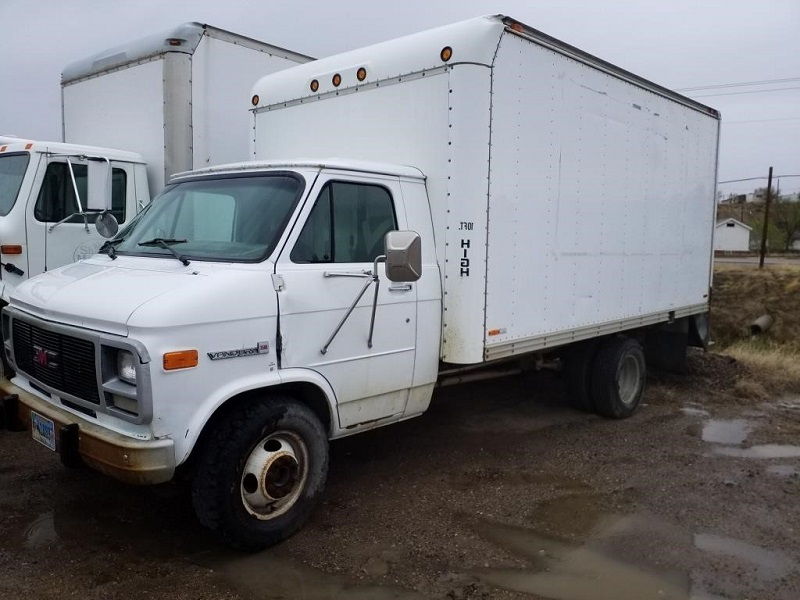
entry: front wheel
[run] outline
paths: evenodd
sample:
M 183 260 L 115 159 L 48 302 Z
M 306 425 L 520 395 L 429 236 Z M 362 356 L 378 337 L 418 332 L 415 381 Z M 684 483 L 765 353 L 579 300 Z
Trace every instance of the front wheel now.
M 324 489 L 328 466 L 328 444 L 325 430 L 316 415 L 307 407 L 287 397 L 274 397 L 238 407 L 219 423 L 208 439 L 201 453 L 192 483 L 192 500 L 199 521 L 237 549 L 258 550 L 275 544 L 291 536 L 305 523 Z

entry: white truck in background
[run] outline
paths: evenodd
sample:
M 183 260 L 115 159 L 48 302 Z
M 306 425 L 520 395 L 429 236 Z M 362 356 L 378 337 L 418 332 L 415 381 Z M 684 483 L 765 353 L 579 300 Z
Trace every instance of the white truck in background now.
M 5 421 L 60 454 L 66 464 L 82 462 L 125 481 L 146 484 L 168 481 L 179 471 L 191 476 L 194 507 L 201 522 L 233 545 L 251 549 L 276 543 L 301 527 L 323 491 L 328 465 L 328 441 L 417 416 L 427 409 L 436 385 L 507 373 L 519 364 L 559 357 L 564 361 L 576 405 L 618 419 L 634 413 L 644 391 L 646 360 L 678 367 L 688 344 L 705 344 L 711 277 L 719 114 L 714 110 L 621 69 L 505 16 L 473 19 L 313 62 L 264 77 L 254 87 L 255 160 L 181 173 L 102 254 L 43 275 L 19 287 L 3 313 L 4 350 L 17 375 L 3 384 Z
M 28 278 L 97 253 L 103 241 L 92 225 L 102 205 L 86 213 L 88 195 L 95 193 L 87 181 L 88 165 L 101 162 L 111 167 L 111 195 L 105 203 L 120 225 L 124 225 L 162 189 L 165 182 L 173 173 L 214 164 L 247 159 L 251 154 L 253 125 L 249 102 L 252 83 L 265 74 L 313 60 L 309 57 L 205 24 L 186 23 L 168 31 L 116 47 L 68 65 L 61 74 L 63 142 L 38 141 L 0 136 L 0 301 L 5 303 L 17 285 Z M 95 179 L 106 188 L 106 178 Z

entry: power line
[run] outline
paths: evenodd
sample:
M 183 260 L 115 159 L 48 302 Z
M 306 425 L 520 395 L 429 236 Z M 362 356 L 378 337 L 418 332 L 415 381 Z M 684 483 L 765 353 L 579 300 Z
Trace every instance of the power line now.
M 693 98 L 698 98 L 719 96 L 738 95 L 745 94 L 762 93 L 792 90 L 800 89 L 800 86 L 795 86 L 791 87 L 776 88 L 763 90 L 750 90 L 734 92 L 718 93 L 714 94 L 694 95 Z
M 769 178 L 765 176 L 761 176 L 759 177 L 753 177 L 738 179 L 722 181 L 718 181 L 717 184 L 722 184 L 740 182 L 756 180 L 763 180 Z M 787 178 L 800 177 L 800 174 L 792 174 L 788 175 L 773 175 L 773 178 Z
M 717 89 L 733 87 L 741 87 L 759 85 L 800 81 L 800 77 L 790 77 L 792 78 L 773 79 L 769 80 L 751 81 L 732 83 L 715 84 L 704 86 L 696 86 L 676 89 L 675 91 L 696 91 L 710 89 Z

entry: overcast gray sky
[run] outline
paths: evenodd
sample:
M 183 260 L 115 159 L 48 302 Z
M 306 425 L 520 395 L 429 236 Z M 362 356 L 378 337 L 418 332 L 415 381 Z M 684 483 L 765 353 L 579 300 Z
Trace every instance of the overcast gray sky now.
M 324 56 L 482 14 L 503 13 L 638 74 L 673 89 L 722 84 L 794 78 L 790 81 L 738 87 L 710 88 L 686 93 L 722 111 L 723 119 L 719 179 L 724 180 L 762 175 L 773 164 L 776 173 L 800 175 L 800 0 L 594 0 L 558 1 L 483 0 L 382 2 L 355 0 L 315 2 L 304 0 L 126 0 L 0 0 L 0 38 L 3 48 L 0 58 L 0 132 L 41 139 L 60 139 L 60 71 L 66 64 L 116 45 L 163 30 L 186 21 L 201 21 L 307 54 Z M 800 190 L 800 177 L 781 181 L 781 190 Z M 756 182 L 720 187 L 724 190 L 752 189 Z

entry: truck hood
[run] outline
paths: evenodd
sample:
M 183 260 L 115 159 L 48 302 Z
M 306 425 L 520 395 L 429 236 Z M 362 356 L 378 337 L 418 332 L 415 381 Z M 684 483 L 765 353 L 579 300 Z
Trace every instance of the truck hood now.
M 218 308 L 225 305 L 224 320 L 275 315 L 275 302 L 269 276 L 271 269 L 267 262 L 257 265 L 239 265 L 193 262 L 187 267 L 172 259 L 129 257 L 120 256 L 115 261 L 99 256 L 47 272 L 20 284 L 10 297 L 10 305 L 46 320 L 126 336 L 132 319 L 141 327 L 178 326 L 213 320 L 208 308 L 218 320 L 221 316 Z M 263 295 L 268 296 L 257 305 L 259 314 L 238 315 L 241 297 L 248 297 L 261 286 Z

